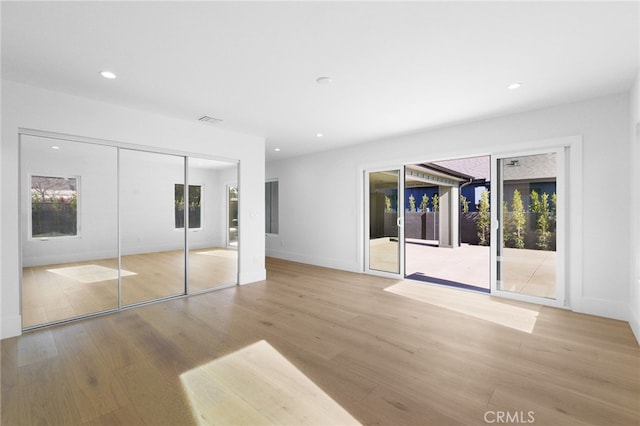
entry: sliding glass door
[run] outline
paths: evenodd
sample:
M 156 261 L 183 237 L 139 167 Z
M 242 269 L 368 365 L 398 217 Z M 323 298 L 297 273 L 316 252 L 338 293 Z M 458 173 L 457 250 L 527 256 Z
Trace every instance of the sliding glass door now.
M 365 218 L 368 243 L 365 248 L 366 258 L 366 269 L 368 270 L 400 277 L 404 273 L 401 260 L 403 256 L 403 227 L 402 202 L 403 182 L 401 169 L 391 169 L 393 170 L 371 171 L 365 172 L 365 184 L 367 188 L 365 192 L 366 212 Z
M 129 306 L 236 284 L 238 280 L 238 162 L 156 152 L 135 148 L 41 135 L 24 135 L 20 136 L 21 164 L 22 304 L 23 329 L 27 329 L 116 310 Z
M 493 293 L 540 303 L 562 305 L 564 297 L 563 251 L 564 245 L 564 150 L 550 150 L 545 152 L 533 153 L 525 153 L 521 155 L 497 156 L 495 160 L 495 194 L 492 212 L 497 228 L 494 233 L 496 240 L 491 243 L 495 248 L 495 278 Z
M 580 146 L 573 139 L 558 147 L 480 157 L 411 164 L 403 172 L 400 168 L 364 171 L 364 271 L 388 276 L 411 279 L 490 293 L 499 296 L 552 306 L 564 306 L 568 232 L 565 227 L 568 202 L 567 188 L 569 162 L 575 168 L 579 154 L 571 155 L 569 151 Z M 405 237 L 412 246 L 405 249 Z M 417 269 L 428 264 L 431 269 Z

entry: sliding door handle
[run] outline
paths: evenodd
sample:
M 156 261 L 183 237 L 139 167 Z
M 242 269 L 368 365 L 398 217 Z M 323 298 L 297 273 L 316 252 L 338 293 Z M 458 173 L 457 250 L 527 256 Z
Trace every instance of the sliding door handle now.
M 400 216 L 397 219 L 397 226 L 399 227 L 403 227 L 404 225 L 404 218 Z

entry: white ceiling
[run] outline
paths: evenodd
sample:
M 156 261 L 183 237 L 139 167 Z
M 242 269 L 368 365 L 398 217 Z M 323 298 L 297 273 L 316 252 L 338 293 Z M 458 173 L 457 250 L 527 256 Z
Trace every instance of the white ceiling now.
M 266 137 L 267 160 L 296 155 L 467 121 L 628 91 L 639 68 L 639 2 L 583 2 L 110 2 L 2 2 L 2 78 L 195 121 L 204 114 L 225 120 L 214 126 Z M 115 80 L 100 78 L 99 71 L 107 69 L 118 74 Z M 321 76 L 331 76 L 331 85 L 319 85 L 314 81 Z M 510 91 L 505 87 L 515 81 L 524 83 L 521 89 Z

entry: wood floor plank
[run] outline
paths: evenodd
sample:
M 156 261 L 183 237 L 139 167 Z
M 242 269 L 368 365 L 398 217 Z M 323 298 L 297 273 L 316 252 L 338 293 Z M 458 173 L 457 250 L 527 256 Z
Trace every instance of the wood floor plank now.
M 140 361 L 144 359 L 145 356 L 138 346 L 128 337 L 126 330 L 116 327 L 112 316 L 107 316 L 88 320 L 83 322 L 84 328 L 92 341 L 95 349 L 99 354 L 108 369 L 114 371 L 121 369 Z
M 141 418 L 146 425 L 192 425 L 196 424 L 185 394 L 179 379 L 179 375 L 169 371 L 160 369 L 152 362 L 142 362 L 115 372 L 115 376 L 122 382 L 126 390 L 126 395 L 130 400 L 137 416 Z
M 122 327 L 126 332 L 127 338 L 131 340 L 142 352 L 147 360 L 161 371 L 174 374 L 178 374 L 183 371 L 187 370 L 190 366 L 189 360 L 175 343 L 166 338 L 140 316 L 137 312 L 131 311 L 127 311 L 116 317 L 114 322 L 118 327 Z
M 23 339 L 19 339 L 17 348 L 18 354 L 18 365 L 21 366 L 27 365 L 31 363 L 57 357 L 58 355 L 58 351 L 52 333 L 48 331 L 43 331 L 35 335 L 26 335 Z
M 30 363 L 19 368 L 18 392 L 19 398 L 19 417 L 12 419 L 3 418 L 2 424 L 30 425 L 41 424 L 67 425 L 68 424 L 81 423 L 80 411 L 80 401 L 76 401 L 72 383 L 67 380 L 67 369 L 72 368 L 57 358 L 53 358 L 34 363 Z M 7 407 L 4 405 L 3 416 Z

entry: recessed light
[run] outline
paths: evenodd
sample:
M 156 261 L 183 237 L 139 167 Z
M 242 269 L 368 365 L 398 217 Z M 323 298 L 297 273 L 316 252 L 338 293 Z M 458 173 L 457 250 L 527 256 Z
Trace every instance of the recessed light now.
M 51 146 L 51 149 L 55 150 L 59 150 L 61 148 L 58 146 Z
M 522 83 L 516 82 L 514 83 L 513 83 L 506 87 L 510 90 L 514 90 L 520 88 L 522 85 Z
M 331 83 L 332 81 L 331 77 L 323 76 L 322 77 L 318 77 L 316 80 L 317 83 L 323 85 L 327 85 Z
M 317 133 L 316 136 L 318 138 L 322 138 L 324 135 L 321 133 Z
M 116 77 L 116 76 L 113 72 L 104 70 L 100 73 L 104 78 L 111 79 L 115 79 Z
M 279 148 L 275 148 L 274 151 L 279 152 L 282 150 Z

